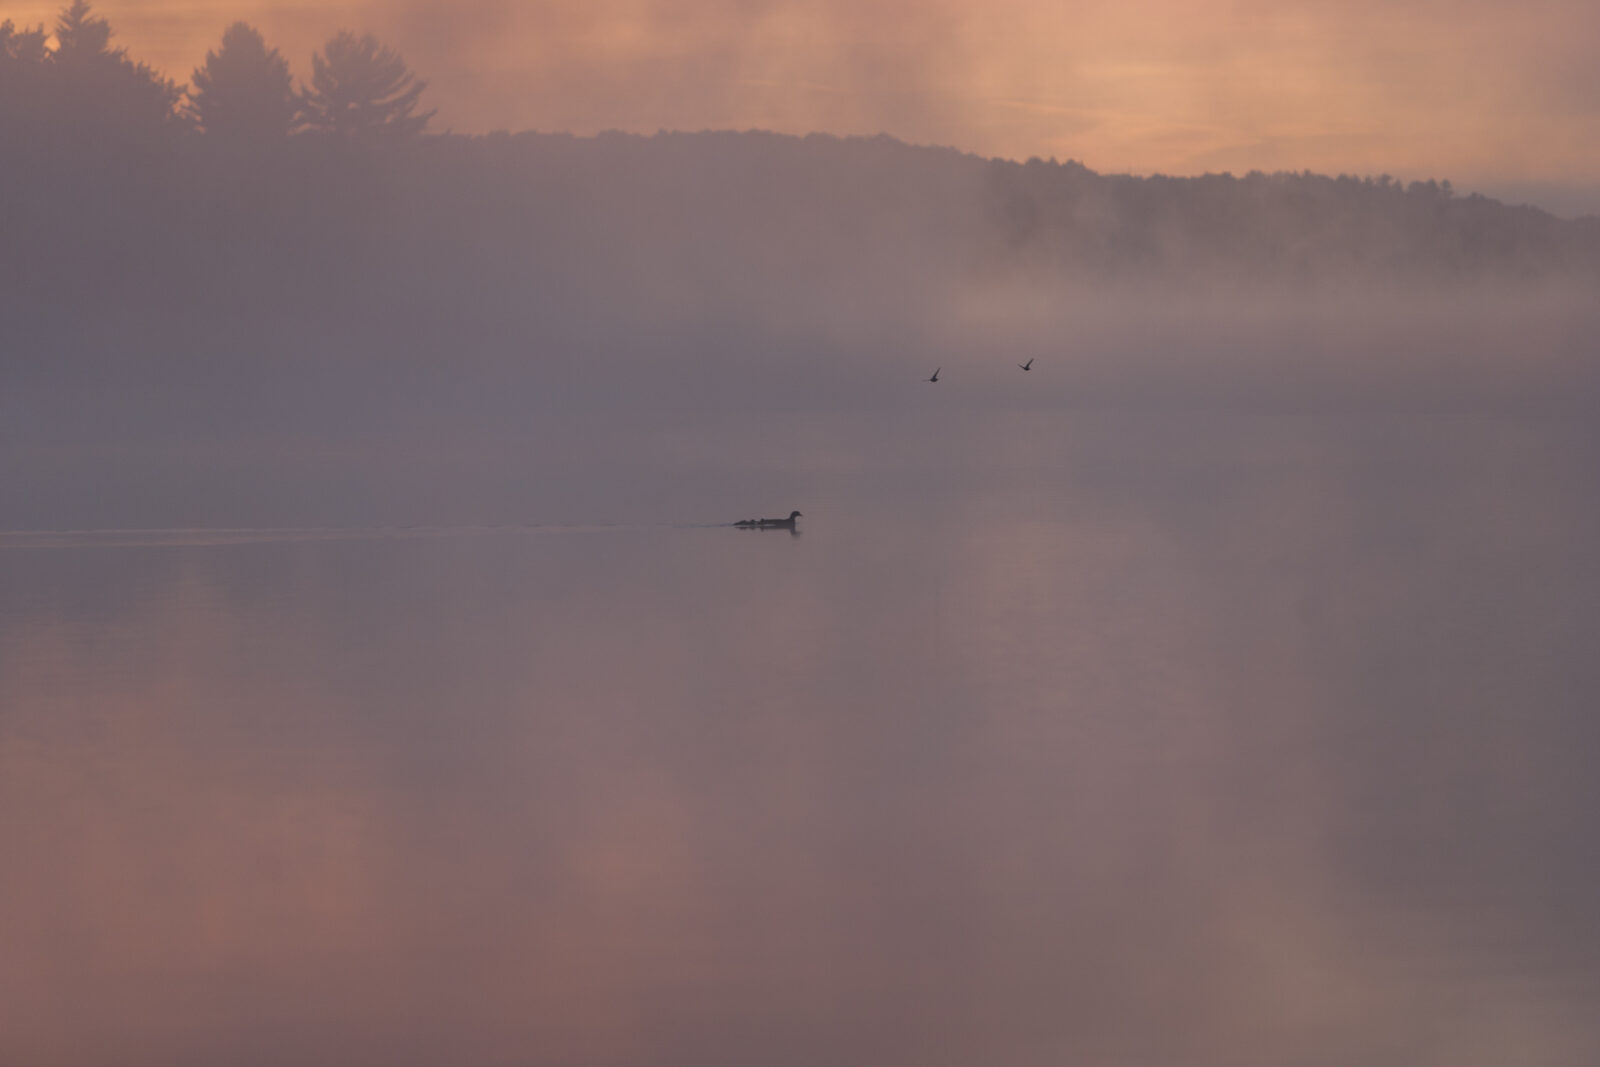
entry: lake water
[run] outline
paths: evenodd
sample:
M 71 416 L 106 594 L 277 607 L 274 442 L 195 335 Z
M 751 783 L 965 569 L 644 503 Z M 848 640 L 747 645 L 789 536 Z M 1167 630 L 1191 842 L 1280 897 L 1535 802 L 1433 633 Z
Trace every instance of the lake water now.
M 783 430 L 679 428 L 587 445 L 583 479 L 559 482 L 568 455 L 534 454 L 527 477 L 461 483 L 445 457 L 345 506 L 249 505 L 215 493 L 197 524 L 163 511 L 161 532 L 0 533 L 0 1061 L 22 1064 L 890 1065 L 1588 1065 L 1600 1060 L 1600 717 L 1600 440 L 1586 422 L 1557 416 L 1019 412 L 791 418 Z M 282 482 L 376 485 L 348 455 L 236 495 L 269 502 Z M 708 525 L 802 509 L 797 535 Z M 168 460 L 174 484 L 214 460 Z

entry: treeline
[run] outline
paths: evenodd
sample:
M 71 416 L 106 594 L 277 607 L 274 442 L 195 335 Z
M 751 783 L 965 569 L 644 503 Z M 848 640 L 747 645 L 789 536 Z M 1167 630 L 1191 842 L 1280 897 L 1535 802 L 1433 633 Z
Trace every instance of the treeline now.
M 1011 282 L 1074 288 L 1112 284 L 1250 285 L 1397 284 L 1600 279 L 1600 220 L 1563 221 L 1537 210 L 1454 193 L 1448 184 L 1288 174 L 1179 178 L 1100 175 L 1076 163 L 1000 161 L 878 138 L 733 133 L 573 136 L 531 133 L 472 136 L 428 133 L 422 81 L 374 37 L 339 33 L 313 58 L 310 82 L 296 86 L 284 59 L 247 25 L 234 24 L 184 88 L 112 46 L 111 27 L 76 0 L 53 29 L 0 29 L 0 385 L 93 367 L 102 377 L 143 381 L 211 366 L 383 360 L 392 365 L 535 358 L 603 338 L 660 337 L 660 328 L 794 329 L 846 315 L 907 322 L 938 308 L 952 287 Z
M 313 75 L 309 86 L 294 86 L 286 60 L 244 21 L 231 25 L 185 89 L 112 44 L 110 22 L 94 15 L 88 0 L 75 0 L 57 17 L 52 40 L 42 25 L 19 30 L 10 19 L 0 23 L 0 136 L 12 151 L 40 152 L 63 147 L 136 143 L 159 144 L 179 134 L 192 133 L 238 144 L 271 145 L 299 132 L 365 140 L 404 137 L 422 132 L 433 113 L 414 113 L 426 82 L 417 81 L 400 57 L 369 34 L 337 33 L 312 58 Z
M 1299 283 L 1335 280 L 1462 282 L 1600 277 L 1600 217 L 1566 221 L 1533 207 L 1507 205 L 1479 194 L 1457 196 L 1449 181 L 1398 182 L 1389 177 L 1326 176 L 1312 173 L 1209 174 L 1193 178 L 1102 176 L 1073 163 L 1059 165 L 1032 160 L 1025 164 L 992 163 L 995 216 L 1010 245 L 1031 262 L 1087 272 L 1102 268 L 1128 272 L 1149 268 L 1168 275 L 1192 276 L 1215 272 L 1231 278 Z

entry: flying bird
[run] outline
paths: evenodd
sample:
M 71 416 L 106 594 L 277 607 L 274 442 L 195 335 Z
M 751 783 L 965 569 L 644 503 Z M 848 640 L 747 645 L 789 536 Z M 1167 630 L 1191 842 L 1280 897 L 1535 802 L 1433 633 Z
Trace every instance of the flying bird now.
M 937 383 L 939 379 L 939 375 L 943 367 L 939 367 L 930 378 L 925 381 Z
M 1031 370 L 1031 365 L 1034 360 L 1035 359 L 1031 358 L 1024 364 L 1018 365 L 1018 366 L 1025 371 Z

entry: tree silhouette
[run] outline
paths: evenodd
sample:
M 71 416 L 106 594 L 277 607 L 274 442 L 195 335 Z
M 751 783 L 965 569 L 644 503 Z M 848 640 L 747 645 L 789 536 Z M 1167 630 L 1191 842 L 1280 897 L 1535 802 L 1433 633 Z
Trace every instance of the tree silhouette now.
M 18 31 L 10 19 L 0 23 L 0 79 L 16 75 L 25 70 L 41 67 L 49 57 L 45 46 L 46 35 L 42 26 Z
M 271 142 L 285 138 L 299 122 L 299 103 L 291 81 L 287 61 L 274 49 L 268 50 L 260 33 L 241 20 L 224 31 L 219 51 L 208 51 L 203 65 L 195 70 L 188 112 L 204 133 L 241 142 Z
M 145 64 L 129 61 L 124 50 L 110 48 L 112 33 L 108 20 L 92 16 L 88 0 L 76 0 L 60 14 L 55 28 L 56 48 L 48 57 L 54 75 L 53 100 L 58 112 L 50 117 L 58 124 L 74 124 L 99 134 L 114 133 L 128 139 L 181 124 L 176 107 L 182 90 Z
M 10 20 L 0 21 L 0 135 L 7 134 L 40 118 L 43 110 L 43 99 L 48 90 L 46 81 L 49 53 L 45 46 L 46 34 L 42 26 L 18 31 Z
M 415 135 L 423 130 L 434 112 L 412 115 L 426 81 L 416 81 L 398 54 L 381 45 L 372 33 L 359 37 L 344 30 L 328 41 L 321 54 L 313 54 L 313 73 L 311 89 L 302 95 L 302 114 L 309 129 L 343 138 L 364 140 Z

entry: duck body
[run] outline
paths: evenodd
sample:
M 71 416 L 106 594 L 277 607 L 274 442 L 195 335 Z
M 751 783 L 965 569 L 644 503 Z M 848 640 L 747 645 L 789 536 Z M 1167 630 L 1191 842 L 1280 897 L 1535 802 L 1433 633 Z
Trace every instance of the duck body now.
M 796 529 L 796 518 L 801 517 L 802 513 L 797 510 L 792 512 L 788 518 L 767 518 L 743 520 L 733 523 L 734 527 L 760 529 Z

